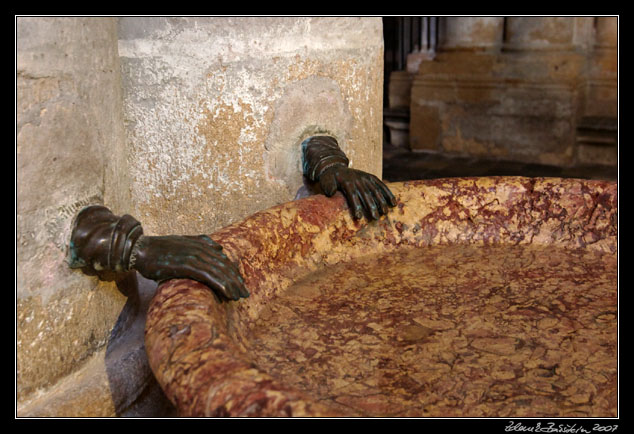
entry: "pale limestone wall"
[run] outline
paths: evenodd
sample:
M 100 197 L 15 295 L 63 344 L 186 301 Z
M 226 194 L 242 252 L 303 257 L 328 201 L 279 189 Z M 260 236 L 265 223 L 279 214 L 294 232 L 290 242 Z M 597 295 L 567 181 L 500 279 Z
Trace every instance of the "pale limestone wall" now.
M 147 233 L 208 233 L 255 212 L 292 199 L 302 183 L 299 144 L 307 134 L 324 133 L 336 135 L 354 166 L 381 176 L 383 44 L 381 18 L 95 18 L 17 17 L 17 224 L 16 329 L 18 415 L 112 415 L 114 411 L 104 364 L 104 350 L 112 328 L 126 300 L 113 285 L 69 269 L 64 259 L 73 216 L 83 205 L 101 202 L 118 214 L 129 213 L 141 220 Z
M 209 233 L 258 211 L 293 199 L 302 184 L 300 142 L 308 135 L 321 132 L 335 135 L 355 167 L 381 176 L 382 79 L 383 57 L 382 24 L 379 18 L 121 18 L 119 25 L 119 50 L 123 70 L 124 107 L 130 154 L 134 210 L 150 233 Z
M 120 212 L 130 206 L 123 149 L 125 137 L 123 131 L 119 66 L 116 48 L 116 21 L 112 19 L 80 18 L 46 18 L 18 17 L 17 22 L 17 145 L 16 149 L 17 179 L 16 239 L 17 255 L 16 291 L 17 361 L 17 396 L 19 402 L 54 383 L 74 370 L 104 345 L 124 303 L 125 299 L 112 284 L 99 282 L 69 269 L 65 262 L 66 245 L 73 216 L 78 209 L 89 203 L 106 203 Z

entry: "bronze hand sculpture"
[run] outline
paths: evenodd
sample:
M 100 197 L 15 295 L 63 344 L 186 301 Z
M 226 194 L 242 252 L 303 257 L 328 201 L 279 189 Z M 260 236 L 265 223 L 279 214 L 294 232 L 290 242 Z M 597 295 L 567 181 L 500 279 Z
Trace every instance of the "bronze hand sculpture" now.
M 205 235 L 193 236 L 144 236 L 140 222 L 130 215 L 116 216 L 105 206 L 90 206 L 82 210 L 75 219 L 69 249 L 69 264 L 71 268 L 82 268 L 86 274 L 96 275 L 105 280 L 115 279 L 123 273 L 135 270 L 148 279 L 160 282 L 176 278 L 189 278 L 205 284 L 222 300 L 235 300 L 250 296 L 237 266 L 224 254 L 221 246 Z M 302 142 L 303 174 L 313 182 L 317 182 L 325 194 L 330 197 L 341 189 L 356 219 L 362 218 L 364 208 L 373 219 L 378 219 L 396 205 L 396 199 L 387 186 L 374 175 L 348 167 L 349 161 L 334 138 L 329 136 L 314 136 Z
M 302 143 L 303 165 L 304 175 L 314 182 L 318 182 L 323 192 L 330 198 L 337 190 L 341 190 L 347 200 L 354 217 L 358 219 L 362 218 L 364 208 L 373 220 L 379 219 L 380 215 L 386 215 L 389 207 L 393 207 L 397 204 L 395 197 L 386 185 L 374 175 L 358 170 L 348 168 L 349 161 L 334 138 L 329 136 L 314 136 L 307 139 Z
M 130 215 L 116 216 L 104 206 L 92 206 L 84 209 L 76 216 L 69 248 L 69 264 L 71 268 L 82 268 L 86 274 L 96 275 L 105 280 L 113 279 L 117 274 L 135 270 L 148 279 L 162 281 L 174 278 L 187 278 L 196 280 L 208 286 L 221 300 L 236 300 L 249 295 L 238 269 L 223 252 L 221 246 L 205 235 L 195 236 L 145 236 L 140 223 Z

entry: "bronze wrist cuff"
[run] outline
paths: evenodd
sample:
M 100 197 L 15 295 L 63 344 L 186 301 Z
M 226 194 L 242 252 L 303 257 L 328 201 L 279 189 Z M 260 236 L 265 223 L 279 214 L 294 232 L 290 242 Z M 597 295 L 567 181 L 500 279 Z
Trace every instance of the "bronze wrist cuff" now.
M 126 214 L 118 220 L 113 230 L 109 254 L 109 269 L 116 271 L 129 271 L 130 267 L 130 256 L 134 245 L 143 232 L 140 222 L 139 222 L 131 216 Z
M 344 152 L 340 149 L 336 140 L 330 136 L 314 136 L 305 140 L 302 144 L 303 167 L 304 175 L 313 181 L 317 181 L 319 177 L 325 170 L 334 166 L 341 166 L 348 167 L 349 161 Z
M 70 268 L 87 268 L 91 271 L 98 273 L 104 271 L 123 272 L 130 270 L 130 257 L 135 244 L 143 232 L 140 222 L 128 214 L 121 217 L 116 216 L 107 208 L 103 206 L 90 206 L 82 210 L 77 216 L 74 223 L 69 248 L 69 256 L 68 260 Z

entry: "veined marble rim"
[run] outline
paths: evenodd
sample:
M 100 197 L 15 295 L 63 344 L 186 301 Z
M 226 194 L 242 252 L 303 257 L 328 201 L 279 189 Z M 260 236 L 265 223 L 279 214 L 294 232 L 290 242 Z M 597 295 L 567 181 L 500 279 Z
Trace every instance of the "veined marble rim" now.
M 388 215 L 374 222 L 352 220 L 342 195 L 331 198 L 315 196 L 283 204 L 261 212 L 210 235 L 224 247 L 227 255 L 239 264 L 251 296 L 238 302 L 219 303 L 207 288 L 194 281 L 174 280 L 161 285 L 150 307 L 146 329 L 146 347 L 151 367 L 166 394 L 184 416 L 340 416 L 304 393 L 285 385 L 263 372 L 250 360 L 241 331 L 256 318 L 261 308 L 280 291 L 292 284 L 294 267 L 309 270 L 368 254 L 386 252 L 391 249 L 455 243 L 490 244 L 527 244 L 550 245 L 572 249 L 591 249 L 614 255 L 617 251 L 617 186 L 614 182 L 575 179 L 508 177 L 484 177 L 480 178 L 449 178 L 388 184 L 400 202 Z

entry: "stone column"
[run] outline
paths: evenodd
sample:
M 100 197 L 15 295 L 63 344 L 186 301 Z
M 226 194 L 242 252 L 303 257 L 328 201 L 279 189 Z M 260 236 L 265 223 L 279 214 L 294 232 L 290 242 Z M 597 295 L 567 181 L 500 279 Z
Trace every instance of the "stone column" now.
M 104 346 L 126 300 L 112 282 L 102 282 L 69 269 L 65 260 L 72 219 L 78 210 L 91 203 L 104 203 L 117 212 L 124 212 L 131 206 L 123 127 L 120 69 L 117 53 L 116 20 L 111 18 L 62 18 L 16 17 L 17 65 L 16 77 L 17 95 L 17 174 L 17 271 L 16 275 L 17 383 L 18 416 L 48 413 L 30 413 L 29 401 L 42 401 L 42 395 L 64 378 L 76 374 L 83 367 L 90 364 Z M 93 415 L 111 415 L 114 409 L 108 401 L 107 384 L 97 384 L 106 377 L 89 377 L 83 391 L 75 389 L 66 394 L 67 410 L 81 415 L 78 407 L 93 408 Z
M 411 144 L 413 149 L 435 151 L 537 163 L 564 165 L 571 164 L 574 158 L 576 117 L 578 112 L 580 88 L 585 70 L 588 22 L 587 18 L 549 17 L 469 18 L 447 17 L 440 50 L 434 62 L 422 63 L 412 88 L 412 105 Z
M 121 395 L 122 384 L 112 382 L 105 365 L 114 324 L 125 315 L 126 300 L 113 282 L 101 282 L 67 266 L 66 255 L 73 216 L 87 204 L 106 204 L 117 216 L 128 212 L 141 221 L 147 234 L 208 234 L 253 213 L 293 199 L 302 184 L 300 144 L 309 134 L 324 133 L 335 135 L 354 167 L 381 176 L 382 150 L 383 44 L 381 18 L 98 18 L 17 17 L 17 26 L 17 289 L 17 416 L 115 416 L 119 405 L 137 397 Z
M 595 31 L 588 64 L 586 95 L 583 110 L 584 116 L 617 117 L 618 113 L 618 27 L 618 17 L 597 17 L 594 22 Z
M 381 18 L 120 18 L 119 45 L 123 75 L 124 107 L 130 152 L 134 211 L 149 233 L 209 233 L 261 210 L 293 199 L 302 182 L 300 146 L 303 139 L 316 132 L 335 135 L 355 167 L 380 176 L 382 167 L 382 120 L 383 44 Z
M 589 47 L 586 73 L 582 93 L 582 104 L 580 104 L 577 137 L 576 164 L 617 166 L 618 160 L 618 17 L 595 17 L 593 21 L 593 27 L 592 42 Z
M 560 51 L 569 50 L 586 51 L 593 46 L 595 18 L 591 17 L 506 17 L 505 22 L 504 41 L 504 49 L 508 51 L 519 50 L 537 51 L 541 50 L 552 51 Z
M 389 140 L 391 145 L 398 147 L 407 148 L 409 145 L 409 136 L 410 120 L 411 90 L 413 74 L 406 70 L 401 71 L 392 71 L 390 75 L 388 84 L 389 96 L 388 108 L 384 113 L 384 122 L 389 131 Z
M 500 48 L 502 42 L 504 19 L 503 17 L 448 17 L 441 19 L 439 38 L 440 50 L 446 51 L 457 50 L 477 51 L 478 50 L 495 50 Z

